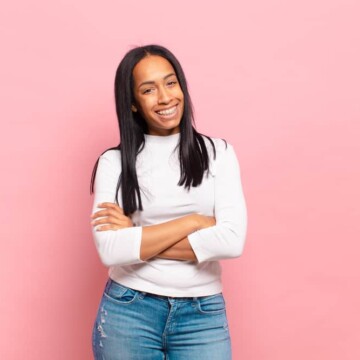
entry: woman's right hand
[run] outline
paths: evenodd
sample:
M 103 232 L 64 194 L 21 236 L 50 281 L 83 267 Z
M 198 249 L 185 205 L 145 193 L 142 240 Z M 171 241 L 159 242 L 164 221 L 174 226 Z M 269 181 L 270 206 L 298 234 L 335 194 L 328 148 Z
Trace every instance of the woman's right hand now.
M 198 220 L 198 230 L 202 229 L 216 225 L 216 221 L 215 217 L 211 216 L 207 216 L 199 214 L 197 214 Z

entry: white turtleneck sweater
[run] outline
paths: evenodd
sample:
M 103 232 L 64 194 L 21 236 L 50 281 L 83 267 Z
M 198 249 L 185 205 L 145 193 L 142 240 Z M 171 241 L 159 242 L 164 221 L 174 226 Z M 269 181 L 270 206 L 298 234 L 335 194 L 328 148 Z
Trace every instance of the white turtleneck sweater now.
M 133 289 L 173 297 L 183 297 L 212 295 L 222 291 L 221 268 L 219 260 L 239 257 L 242 253 L 245 242 L 247 227 L 247 210 L 240 177 L 240 169 L 236 154 L 232 145 L 218 138 L 212 138 L 217 151 L 216 160 L 214 160 L 212 147 L 208 139 L 204 137 L 210 160 L 210 174 L 207 178 L 206 171 L 201 185 L 188 191 L 177 184 L 180 178 L 180 165 L 178 157 L 178 148 L 174 150 L 180 138 L 180 132 L 169 136 L 145 135 L 145 147 L 137 156 L 136 167 L 144 211 L 135 211 L 131 218 L 135 226 L 116 230 L 96 231 L 96 226 L 92 227 L 93 238 L 101 260 L 109 269 L 108 274 L 113 280 Z M 143 227 L 169 221 L 193 213 L 216 217 L 216 225 L 196 231 L 187 235 L 198 262 L 153 258 L 143 262 L 140 258 L 140 249 Z M 115 194 L 118 178 L 121 171 L 120 150 L 107 150 L 99 159 L 94 188 L 94 199 L 92 213 L 99 211 L 98 204 L 105 202 L 115 202 Z M 118 197 L 120 207 L 122 207 L 121 189 L 119 189 Z

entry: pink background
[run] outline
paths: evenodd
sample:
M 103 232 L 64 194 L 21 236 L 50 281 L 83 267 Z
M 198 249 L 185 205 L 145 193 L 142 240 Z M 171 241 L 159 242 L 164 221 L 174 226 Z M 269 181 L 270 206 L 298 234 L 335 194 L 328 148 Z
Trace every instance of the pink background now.
M 51 3 L 40 0 L 35 2 L 20 1 L 3 4 L 1 14 L 1 159 L 0 350 L 0 359 L 91 359 L 91 329 L 107 275 L 107 269 L 101 264 L 91 237 L 90 214 L 93 198 L 89 193 L 91 172 L 96 159 L 105 148 L 116 145 L 119 141 L 113 98 L 113 84 L 116 67 L 126 51 L 136 45 L 159 43 L 173 51 L 183 65 L 196 111 L 197 130 L 212 136 L 225 138 L 234 145 L 239 158 L 249 215 L 248 235 L 244 253 L 240 259 L 223 261 L 223 279 L 235 360 L 359 359 L 360 353 L 359 223 L 360 52 L 359 3 L 354 0 L 269 1 L 175 2 L 160 0 L 142 2 L 65 0 Z

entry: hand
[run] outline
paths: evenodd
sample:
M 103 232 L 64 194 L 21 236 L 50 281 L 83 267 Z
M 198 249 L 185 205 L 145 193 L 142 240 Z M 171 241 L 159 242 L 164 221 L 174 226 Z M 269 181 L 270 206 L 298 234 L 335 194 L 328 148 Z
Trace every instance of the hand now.
M 105 203 L 98 204 L 97 208 L 105 208 L 105 210 L 98 211 L 91 215 L 91 218 L 94 219 L 101 217 L 101 219 L 91 221 L 91 225 L 95 226 L 101 224 L 107 224 L 100 226 L 95 230 L 99 231 L 112 230 L 116 230 L 120 229 L 134 226 L 130 217 L 128 217 L 123 213 L 123 209 L 114 203 L 105 202 Z

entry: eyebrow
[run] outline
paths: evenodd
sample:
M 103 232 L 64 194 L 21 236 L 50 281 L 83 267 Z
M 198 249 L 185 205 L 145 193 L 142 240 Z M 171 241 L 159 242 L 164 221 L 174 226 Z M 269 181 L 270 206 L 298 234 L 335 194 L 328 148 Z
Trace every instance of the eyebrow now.
M 146 82 L 142 82 L 138 87 L 139 88 L 144 85 L 147 84 L 153 84 L 156 82 L 154 81 L 144 81 Z M 175 73 L 171 73 L 167 75 L 163 78 L 164 80 L 171 76 L 175 75 Z

